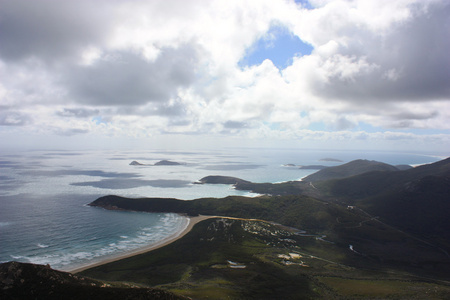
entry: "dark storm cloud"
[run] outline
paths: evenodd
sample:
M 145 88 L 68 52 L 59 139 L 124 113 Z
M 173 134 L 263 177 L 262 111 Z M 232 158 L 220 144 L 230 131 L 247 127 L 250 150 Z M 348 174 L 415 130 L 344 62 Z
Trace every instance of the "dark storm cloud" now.
M 103 39 L 105 29 L 109 25 L 107 15 L 107 7 L 97 8 L 95 1 L 70 1 L 48 0 L 37 1 L 21 0 L 5 0 L 0 2 L 0 56 L 5 60 L 14 61 L 34 57 L 47 61 L 53 61 L 72 54 L 79 51 L 81 47 Z
M 403 112 L 391 115 L 391 118 L 395 119 L 399 119 L 404 120 L 404 119 L 411 120 L 423 120 L 432 119 L 438 116 L 440 114 L 436 111 L 432 111 L 434 112 L 415 113 L 409 112 Z
M 65 83 L 74 97 L 79 102 L 94 105 L 140 105 L 150 102 L 159 102 L 167 100 L 174 95 L 179 87 L 187 86 L 195 80 L 195 64 L 197 60 L 197 53 L 193 47 L 186 45 L 178 48 L 168 48 L 162 49 L 160 54 L 154 62 L 148 61 L 140 55 L 129 52 L 117 52 L 104 59 L 100 59 L 90 66 L 76 66 L 65 74 Z
M 450 2 L 446 1 L 440 3 L 431 3 L 426 11 L 412 8 L 412 15 L 410 19 L 391 28 L 387 36 L 379 35 L 359 35 L 365 39 L 347 45 L 346 49 L 341 49 L 341 54 L 356 61 L 361 58 L 374 67 L 370 72 L 361 72 L 349 78 L 342 77 L 340 73 L 330 77 L 328 83 L 318 82 L 314 92 L 329 98 L 336 97 L 350 101 L 355 105 L 370 102 L 370 106 L 383 106 L 385 101 L 423 101 L 448 99 L 450 95 Z M 353 28 L 354 31 L 364 30 Z M 351 36 L 352 32 L 346 33 Z
M 77 108 L 64 108 L 63 110 L 59 111 L 55 114 L 59 115 L 57 116 L 68 117 L 82 118 L 91 117 L 99 114 L 101 112 L 97 109 L 93 109 Z
M 356 125 L 345 118 L 343 117 L 339 117 L 336 122 L 333 124 L 336 130 L 345 130 L 354 128 Z

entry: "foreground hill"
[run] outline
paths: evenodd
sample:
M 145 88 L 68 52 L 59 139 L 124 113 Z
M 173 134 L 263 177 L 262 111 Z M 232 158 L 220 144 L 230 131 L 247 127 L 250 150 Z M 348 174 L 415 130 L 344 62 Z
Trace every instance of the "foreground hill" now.
M 154 212 L 171 212 L 195 215 L 225 216 L 230 217 L 265 220 L 304 230 L 311 234 L 322 236 L 327 236 L 327 240 L 337 245 L 342 251 L 347 252 L 350 244 L 362 255 L 368 259 L 362 263 L 367 267 L 375 268 L 388 266 L 406 270 L 420 274 L 431 273 L 444 275 L 450 268 L 450 256 L 441 248 L 440 243 L 423 241 L 379 221 L 377 217 L 369 215 L 365 211 L 358 208 L 349 209 L 346 205 L 318 200 L 308 196 L 290 195 L 288 196 L 267 196 L 253 198 L 234 196 L 219 199 L 213 198 L 206 198 L 187 201 L 174 199 L 154 198 L 127 198 L 115 196 L 104 196 L 89 205 L 108 209 L 131 210 Z
M 10 299 L 96 299 L 156 299 L 167 300 L 188 299 L 160 289 L 138 288 L 134 285 L 117 284 L 113 284 L 51 269 L 49 266 L 38 265 L 25 263 L 9 262 L 0 264 L 0 298 L 5 300 Z
M 359 299 L 444 299 L 450 292 L 450 287 L 444 283 L 403 274 L 391 268 L 373 270 L 379 263 L 330 241 L 327 237 L 319 236 L 263 221 L 225 218 L 212 218 L 196 224 L 192 231 L 172 244 L 150 252 L 83 271 L 81 275 L 112 281 L 132 281 L 143 285 L 163 288 L 196 299 Z

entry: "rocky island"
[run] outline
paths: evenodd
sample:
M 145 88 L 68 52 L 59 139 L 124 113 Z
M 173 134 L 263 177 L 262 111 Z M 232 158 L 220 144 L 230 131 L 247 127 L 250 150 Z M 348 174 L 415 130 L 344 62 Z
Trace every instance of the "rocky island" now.
M 166 160 L 162 160 L 154 164 L 156 166 L 169 166 L 182 165 L 182 163 L 175 162 L 173 161 Z
M 133 161 L 128 165 L 139 166 L 168 166 L 185 165 L 182 163 L 166 160 L 162 160 L 152 164 L 144 164 L 137 161 Z

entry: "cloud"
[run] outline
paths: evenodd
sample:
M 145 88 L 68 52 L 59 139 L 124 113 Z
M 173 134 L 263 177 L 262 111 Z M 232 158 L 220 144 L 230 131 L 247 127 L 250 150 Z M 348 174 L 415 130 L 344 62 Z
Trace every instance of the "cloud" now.
M 87 44 L 97 43 L 103 39 L 105 32 L 110 25 L 112 20 L 107 17 L 109 10 L 104 4 L 100 9 L 91 1 L 75 1 L 41 0 L 37 1 L 17 0 L 1 0 L 0 23 L 1 36 L 0 53 L 1 57 L 7 61 L 16 61 L 34 57 L 50 62 L 55 62 L 62 57 L 66 58 L 77 53 Z
M 248 127 L 248 124 L 243 122 L 229 121 L 228 121 L 223 124 L 224 128 L 231 129 L 239 129 Z
M 372 4 L 373 11 L 369 16 L 366 1 L 355 1 L 351 2 L 330 2 L 319 9 L 320 12 L 311 12 L 307 17 L 311 21 L 319 24 L 318 28 L 311 26 L 303 30 L 316 48 L 312 56 L 298 59 L 288 72 L 288 76 L 308 66 L 313 68 L 315 77 L 309 76 L 310 90 L 321 98 L 337 99 L 360 106 L 370 103 L 374 106 L 381 106 L 386 102 L 448 100 L 450 96 L 450 86 L 447 81 L 450 76 L 450 60 L 447 54 L 450 47 L 448 36 L 448 29 L 450 25 L 450 4 L 444 1 L 418 2 L 411 1 L 395 3 L 391 6 L 381 2 L 377 5 Z M 317 23 L 324 20 L 324 24 Z M 381 12 L 381 16 L 376 15 Z
M 167 101 L 176 94 L 178 88 L 190 85 L 195 79 L 195 75 L 197 56 L 196 50 L 189 44 L 176 49 L 161 49 L 161 53 L 154 62 L 150 62 L 140 55 L 130 52 L 118 52 L 110 54 L 107 58 L 101 59 L 88 66 L 79 66 L 67 70 L 66 77 L 63 81 L 69 90 L 69 95 L 73 95 L 77 102 L 93 105 L 126 105 L 131 106 L 144 104 L 150 102 L 156 102 Z
M 83 118 L 90 117 L 96 115 L 97 115 L 101 112 L 97 109 L 77 108 L 64 108 L 56 113 L 59 116 L 64 117 L 68 117 Z
M 138 138 L 172 135 L 239 137 L 246 139 L 312 139 L 354 140 L 353 133 L 362 128 L 374 128 L 387 132 L 398 130 L 410 133 L 417 129 L 448 132 L 450 113 L 450 41 L 447 36 L 450 25 L 450 4 L 444 0 L 429 0 L 371 1 L 367 0 L 335 1 L 313 0 L 307 6 L 283 0 L 240 1 L 236 0 L 200 1 L 105 1 L 9 0 L 0 0 L 0 106 L 0 125 L 9 138 L 17 133 L 91 137 Z M 274 42 L 288 36 L 312 46 L 312 51 L 285 59 L 289 65 L 277 68 L 275 58 L 253 57 L 252 47 L 269 35 Z M 374 140 L 374 134 L 361 132 L 357 139 Z M 242 60 L 257 61 L 246 67 Z
M 22 126 L 27 124 L 31 121 L 30 117 L 20 112 L 10 111 L 3 111 L 1 112 L 0 113 L 0 126 Z

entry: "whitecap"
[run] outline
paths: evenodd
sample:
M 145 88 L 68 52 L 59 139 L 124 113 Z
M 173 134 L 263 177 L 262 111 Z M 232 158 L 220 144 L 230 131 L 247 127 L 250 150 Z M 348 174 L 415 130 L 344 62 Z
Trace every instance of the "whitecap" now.
M 8 226 L 12 224 L 12 222 L 0 222 L 0 227 L 4 227 Z
M 40 248 L 47 248 L 50 246 L 48 245 L 43 244 L 39 243 L 36 245 Z

